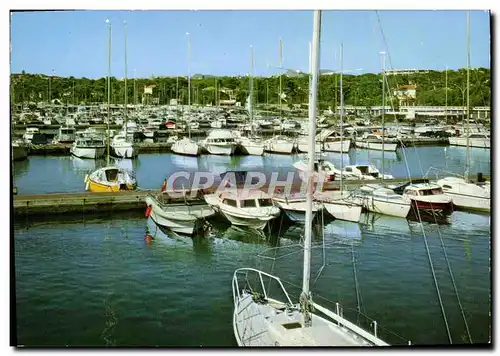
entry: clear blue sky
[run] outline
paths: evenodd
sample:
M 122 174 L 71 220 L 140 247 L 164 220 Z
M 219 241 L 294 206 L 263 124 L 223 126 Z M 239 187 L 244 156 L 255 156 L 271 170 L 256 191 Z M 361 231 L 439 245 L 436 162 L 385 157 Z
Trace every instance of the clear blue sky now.
M 278 71 L 267 66 L 278 65 L 279 60 L 278 39 L 283 40 L 283 66 L 287 68 L 308 70 L 308 44 L 312 35 L 312 11 L 107 11 L 29 12 L 11 13 L 11 72 L 21 72 L 50 74 L 53 69 L 56 75 L 95 78 L 107 75 L 107 29 L 105 21 L 108 17 L 112 24 L 112 76 L 124 77 L 124 21 L 127 21 L 128 76 L 132 77 L 135 68 L 139 77 L 158 75 L 188 75 L 187 42 L 186 32 L 191 32 L 191 74 L 236 75 L 247 73 L 250 69 L 250 44 L 255 48 L 255 75 L 272 75 Z M 441 11 L 378 11 L 387 44 L 392 66 L 387 63 L 387 68 L 419 68 L 443 70 L 447 66 L 452 69 L 466 67 L 466 12 L 453 10 Z M 386 51 L 375 11 L 339 11 L 323 11 L 322 30 L 321 68 L 338 69 L 338 50 L 340 42 L 344 42 L 344 69 L 362 69 L 361 73 L 381 71 L 379 51 Z M 490 13 L 483 11 L 471 11 L 471 67 L 490 67 Z

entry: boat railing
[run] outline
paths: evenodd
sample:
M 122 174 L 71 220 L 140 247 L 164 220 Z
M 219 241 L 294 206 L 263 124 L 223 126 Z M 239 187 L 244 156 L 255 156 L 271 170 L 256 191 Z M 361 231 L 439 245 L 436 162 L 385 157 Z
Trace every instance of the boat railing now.
M 260 287 L 262 288 L 263 295 L 266 300 L 270 298 L 265 288 L 263 276 L 275 281 L 278 283 L 289 305 L 293 305 L 289 295 L 282 283 L 280 278 L 259 270 L 252 268 L 240 268 L 235 271 L 233 277 L 232 283 L 233 299 L 235 306 L 241 295 L 240 292 L 240 287 L 238 281 L 238 276 L 244 274 L 246 283 L 248 284 L 248 274 L 249 272 L 257 274 L 260 283 Z

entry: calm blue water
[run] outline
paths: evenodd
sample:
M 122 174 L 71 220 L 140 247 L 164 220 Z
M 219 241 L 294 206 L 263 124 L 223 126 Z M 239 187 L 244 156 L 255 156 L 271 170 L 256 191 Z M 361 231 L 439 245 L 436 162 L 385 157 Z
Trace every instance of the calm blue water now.
M 61 346 L 235 346 L 232 327 L 232 302 L 231 281 L 234 270 L 241 267 L 257 267 L 281 277 L 290 293 L 297 298 L 302 274 L 302 253 L 299 244 L 303 231 L 299 226 L 288 226 L 280 218 L 275 222 L 272 233 L 258 233 L 233 227 L 220 219 L 210 220 L 211 226 L 202 236 L 193 238 L 179 237 L 158 228 L 139 213 L 130 215 L 67 217 L 49 221 L 15 221 L 14 232 L 18 344 Z M 315 301 L 334 310 L 333 302 L 340 302 L 348 318 L 368 329 L 366 315 L 379 323 L 379 335 L 390 343 L 445 344 L 449 342 L 430 268 L 424 241 L 428 243 L 453 343 L 468 343 L 465 326 L 449 274 L 441 242 L 445 245 L 473 342 L 489 342 L 491 329 L 490 216 L 455 211 L 445 224 L 420 223 L 378 215 L 363 215 L 361 224 L 325 220 L 324 227 L 316 221 L 314 241 L 312 273 L 314 277 L 323 263 L 322 237 L 324 233 L 326 264 L 322 273 L 312 287 Z M 94 167 L 81 167 L 69 157 L 30 157 L 27 162 L 15 163 L 15 182 L 21 194 L 60 191 L 82 191 L 85 171 Z M 157 189 L 165 175 L 193 162 L 213 170 L 225 170 L 225 164 L 247 169 L 263 164 L 270 170 L 276 167 L 287 171 L 297 156 L 274 156 L 233 158 L 203 157 L 193 161 L 166 154 L 162 155 L 142 155 L 134 162 L 141 187 Z M 429 165 L 461 172 L 465 156 L 459 148 L 417 148 L 424 174 Z M 489 152 L 473 152 L 474 171 L 489 174 Z M 386 158 L 387 171 L 397 176 L 405 176 L 406 166 L 401 158 Z M 365 162 L 370 158 L 380 169 L 373 152 L 357 151 L 344 156 L 345 162 Z M 412 175 L 422 175 L 415 155 L 408 154 Z M 149 246 L 143 241 L 146 225 L 156 238 Z M 340 154 L 328 156 L 339 166 Z M 277 245 L 283 248 L 268 250 Z M 263 257 L 276 257 L 274 261 Z
M 216 173 L 222 173 L 229 169 L 260 170 L 267 172 L 275 171 L 280 172 L 294 171 L 293 164 L 307 155 L 275 155 L 230 157 L 205 155 L 200 157 L 188 157 L 171 154 L 140 154 L 136 160 L 127 160 L 117 163 L 125 168 L 133 169 L 136 173 L 139 185 L 142 189 L 156 189 L 160 187 L 166 177 L 177 171 L 208 171 Z M 32 156 L 25 161 L 14 162 L 14 183 L 18 188 L 19 194 L 34 194 L 39 193 L 84 191 L 84 181 L 85 175 L 106 164 L 106 161 L 84 160 L 69 156 L 58 157 Z M 449 171 L 463 173 L 465 169 L 465 148 L 457 147 L 416 147 L 390 153 L 386 151 L 384 159 L 384 171 L 398 177 L 408 177 L 408 169 L 411 177 L 420 177 L 426 174 L 430 167 L 438 168 Z M 326 153 L 323 157 L 333 162 L 338 168 L 342 164 L 360 164 L 372 162 L 382 171 L 382 153 L 377 151 L 354 149 L 347 154 Z M 490 150 L 482 149 L 471 149 L 471 173 L 481 172 L 485 174 L 490 174 Z

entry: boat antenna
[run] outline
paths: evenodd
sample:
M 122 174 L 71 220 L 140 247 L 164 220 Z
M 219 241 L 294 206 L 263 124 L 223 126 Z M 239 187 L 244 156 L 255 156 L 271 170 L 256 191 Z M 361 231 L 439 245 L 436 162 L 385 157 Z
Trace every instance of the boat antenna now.
M 300 296 L 300 304 L 304 319 L 304 326 L 309 328 L 312 324 L 312 299 L 310 291 L 311 243 L 312 239 L 312 220 L 313 216 L 312 212 L 313 194 L 314 164 L 315 150 L 316 122 L 316 112 L 318 88 L 318 74 L 320 46 L 321 11 L 315 9 L 313 24 L 312 55 L 312 73 L 310 90 L 309 95 L 309 122 L 308 163 L 307 182 L 305 228 L 304 254 L 303 269 L 303 279 L 302 292 Z

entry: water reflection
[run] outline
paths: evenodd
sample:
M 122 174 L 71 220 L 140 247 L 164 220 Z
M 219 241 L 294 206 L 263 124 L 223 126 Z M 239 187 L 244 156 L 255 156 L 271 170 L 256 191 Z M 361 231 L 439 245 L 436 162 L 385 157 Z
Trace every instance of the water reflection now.
M 362 213 L 361 222 L 363 225 L 363 230 L 373 232 L 380 232 L 386 230 L 390 231 L 392 233 L 408 234 L 411 233 L 409 223 L 406 218 L 394 217 L 386 215 L 374 213 L 367 213 L 363 214 Z
M 169 157 L 171 158 L 171 162 L 180 170 L 197 171 L 199 170 L 199 157 L 191 156 L 179 155 L 173 154 Z
M 357 246 L 362 243 L 362 236 L 360 224 L 339 220 L 334 220 L 326 225 L 324 229 L 325 243 L 332 243 L 344 245 L 352 245 Z
M 13 173 L 12 171 L 14 181 L 18 178 L 22 177 L 28 173 L 30 168 L 30 159 L 29 158 L 19 161 L 13 161 L 12 163 L 12 167 Z

